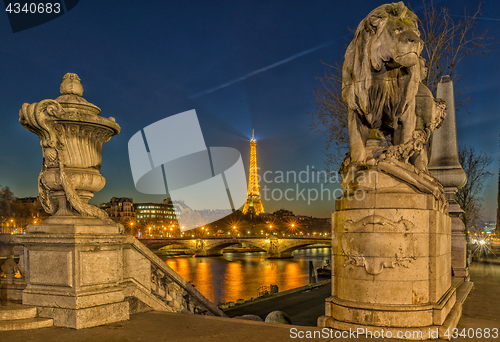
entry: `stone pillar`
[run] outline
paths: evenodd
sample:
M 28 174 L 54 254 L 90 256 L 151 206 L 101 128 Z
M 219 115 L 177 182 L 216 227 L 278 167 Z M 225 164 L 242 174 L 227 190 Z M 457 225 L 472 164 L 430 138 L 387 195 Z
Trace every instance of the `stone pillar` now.
M 444 122 L 446 101 L 433 98 L 431 91 L 422 83 L 426 76 L 425 59 L 420 55 L 423 44 L 418 33 L 418 18 L 401 2 L 377 6 L 358 26 L 354 38 L 347 48 L 343 64 L 342 95 L 348 109 L 348 126 L 350 149 L 341 166 L 343 195 L 336 203 L 336 211 L 333 216 L 332 252 L 333 256 L 332 296 L 326 300 L 325 315 L 318 319 L 318 326 L 344 330 L 354 330 L 367 336 L 386 337 L 411 339 L 431 339 L 444 338 L 446 331 L 456 327 L 461 314 L 462 303 L 456 301 L 456 289 L 452 284 L 451 250 L 452 220 L 448 214 L 449 200 L 449 184 L 442 184 L 428 172 L 427 143 L 434 130 Z M 449 164 L 443 168 L 455 170 L 454 156 L 443 145 L 431 151 Z M 451 144 L 447 135 L 445 144 Z M 401 54 L 402 50 L 414 52 Z M 456 137 L 451 143 L 456 147 Z
M 446 100 L 447 106 L 446 113 L 446 117 L 441 127 L 435 130 L 432 136 L 431 146 L 430 161 L 428 167 L 431 174 L 443 184 L 446 197 L 449 203 L 449 214 L 452 220 L 452 265 L 455 277 L 464 277 L 468 280 L 469 273 L 466 260 L 467 246 L 465 235 L 465 227 L 460 217 L 463 211 L 455 200 L 455 195 L 458 189 L 464 186 L 467 181 L 466 175 L 459 161 L 458 154 L 455 111 L 454 92 L 453 83 L 448 76 L 443 76 L 437 87 L 437 97 Z
M 129 307 L 120 284 L 123 280 L 123 255 L 126 236 L 122 234 L 124 227 L 113 222 L 104 211 L 87 203 L 94 193 L 102 189 L 106 181 L 100 172 L 102 145 L 121 130 L 113 118 L 99 117 L 100 109 L 84 99 L 82 86 L 77 74 L 65 74 L 60 88 L 61 94 L 56 100 L 44 100 L 38 103 L 23 105 L 20 111 L 20 124 L 40 137 L 43 154 L 43 163 L 38 182 L 39 198 L 45 210 L 52 215 L 40 225 L 28 225 L 26 234 L 20 238 L 24 246 L 24 262 L 27 286 L 22 295 L 23 304 L 36 306 L 41 317 L 54 318 L 54 325 L 79 329 L 129 319 Z
M 199 250 L 195 251 L 195 256 L 197 257 L 216 256 L 223 256 L 223 254 L 222 249 L 212 249 L 210 250 Z
M 360 328 L 372 331 L 391 331 L 395 338 L 397 331 L 422 331 L 424 339 L 431 338 L 430 334 L 438 329 L 442 334 L 448 328 L 454 328 L 460 315 L 450 314 L 456 302 L 455 288 L 451 286 L 451 223 L 443 201 L 430 194 L 421 192 L 387 174 L 373 169 L 366 178 L 361 171 L 352 178 L 358 178 L 356 189 L 364 189 L 364 194 L 360 191 L 348 193 L 336 203 L 336 211 L 333 215 L 332 253 L 333 257 L 332 296 L 326 299 L 326 312 L 318 321 L 319 327 L 329 327 L 340 330 L 356 330 Z

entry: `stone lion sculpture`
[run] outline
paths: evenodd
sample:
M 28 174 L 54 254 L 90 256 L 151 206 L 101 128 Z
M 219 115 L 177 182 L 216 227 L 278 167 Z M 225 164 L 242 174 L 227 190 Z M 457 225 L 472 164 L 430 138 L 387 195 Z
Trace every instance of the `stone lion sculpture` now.
M 387 146 L 404 144 L 411 140 L 416 127 L 415 101 L 422 77 L 420 56 L 423 46 L 417 24 L 417 16 L 406 7 L 402 2 L 378 6 L 358 26 L 353 40 L 347 49 L 343 66 L 342 97 L 349 107 L 348 122 L 350 145 L 350 164 L 353 169 L 377 156 L 367 153 L 366 144 L 371 133 L 383 138 Z

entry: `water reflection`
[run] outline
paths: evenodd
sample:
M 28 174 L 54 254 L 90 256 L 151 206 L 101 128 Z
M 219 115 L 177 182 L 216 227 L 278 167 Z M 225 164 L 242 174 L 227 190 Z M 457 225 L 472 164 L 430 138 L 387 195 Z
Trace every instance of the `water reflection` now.
M 304 249 L 296 251 L 293 259 L 278 259 L 268 260 L 266 252 L 256 253 L 225 253 L 223 257 L 161 257 L 166 260 L 166 264 L 198 289 L 203 295 L 216 304 L 221 302 L 234 301 L 241 298 L 246 299 L 257 296 L 259 287 L 277 283 L 280 292 L 305 285 L 309 282 L 308 272 L 309 268 L 309 261 L 312 261 L 315 268 L 323 265 L 325 260 L 331 257 L 331 249 L 325 246 L 324 248 Z
M 202 293 L 203 293 L 205 297 L 211 301 L 214 301 L 213 284 L 213 280 L 211 268 L 209 263 L 202 261 L 197 264 L 194 283 L 198 284 L 197 289 Z
M 233 261 L 228 263 L 223 279 L 223 283 L 222 298 L 243 298 L 243 290 L 245 282 L 245 277 L 243 271 L 242 264 L 238 261 Z

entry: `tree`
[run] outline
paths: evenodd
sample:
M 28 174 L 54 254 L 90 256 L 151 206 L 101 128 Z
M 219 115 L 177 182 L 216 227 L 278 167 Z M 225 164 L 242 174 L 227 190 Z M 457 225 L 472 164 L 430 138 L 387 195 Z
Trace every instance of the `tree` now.
M 421 36 L 425 44 L 422 54 L 426 61 L 427 66 L 429 70 L 426 84 L 435 96 L 437 84 L 443 75 L 448 75 L 456 82 L 460 81 L 461 75 L 456 72 L 458 64 L 466 57 L 484 57 L 493 51 L 493 47 L 498 44 L 494 37 L 490 37 L 487 29 L 478 35 L 476 32 L 477 19 L 481 16 L 481 2 L 478 6 L 477 10 L 471 15 L 465 11 L 462 19 L 457 22 L 453 21 L 449 13 L 449 9 L 444 7 L 438 9 L 434 7 L 432 1 L 430 7 L 423 1 L 424 10 L 419 25 Z M 463 98 L 455 105 L 460 108 L 465 108 L 465 104 L 471 100 L 470 98 Z M 457 95 L 461 95 L 466 88 L 462 88 Z
M 420 17 L 420 23 L 419 27 L 424 44 L 422 55 L 427 60 L 428 76 L 424 81 L 435 96 L 437 83 L 443 75 L 450 75 L 455 84 L 460 80 L 461 74 L 457 68 L 464 58 L 487 56 L 499 42 L 494 37 L 490 37 L 487 29 L 480 34 L 476 33 L 477 20 L 481 15 L 481 3 L 472 15 L 465 12 L 463 18 L 456 22 L 452 20 L 447 8 L 435 8 L 432 3 L 428 7 L 423 0 L 424 6 L 423 13 Z M 348 112 L 346 104 L 342 101 L 342 61 L 329 65 L 325 63 L 326 67 L 324 76 L 315 78 L 320 82 L 313 88 L 315 111 L 308 113 L 311 117 L 311 129 L 324 135 L 325 166 L 328 171 L 337 170 L 349 148 L 348 126 L 347 122 Z M 456 107 L 467 110 L 465 104 L 472 99 L 461 96 L 466 88 L 458 88 Z
M 15 199 L 14 195 L 8 186 L 2 187 L 0 185 L 0 224 L 1 224 L 8 220 L 12 215 L 12 203 Z
M 24 229 L 30 224 L 37 222 L 41 223 L 42 219 L 38 222 L 39 213 L 34 202 L 29 201 L 25 201 L 16 198 L 12 203 L 12 208 L 13 216 L 15 220 L 17 227 Z
M 499 238 L 500 236 L 500 170 L 499 168 L 498 175 L 498 179 L 497 198 L 497 209 L 496 228 L 495 233 Z
M 315 97 L 314 103 L 316 107 L 316 112 L 308 113 L 311 117 L 311 129 L 323 134 L 325 139 L 324 143 L 325 157 L 324 161 L 327 170 L 331 171 L 338 168 L 342 161 L 345 154 L 349 149 L 348 120 L 348 109 L 346 104 L 342 99 L 342 63 L 337 63 L 333 66 L 322 63 L 326 65 L 325 76 L 317 78 L 321 86 L 314 86 L 313 93 Z
M 482 203 L 481 204 L 484 181 L 493 174 L 488 171 L 488 169 L 494 159 L 490 156 L 483 152 L 477 152 L 473 146 L 463 145 L 459 147 L 459 161 L 463 168 L 467 177 L 467 184 L 456 192 L 456 201 L 464 212 L 462 216 L 462 220 L 465 226 L 466 231 L 470 228 L 477 225 L 481 219 Z

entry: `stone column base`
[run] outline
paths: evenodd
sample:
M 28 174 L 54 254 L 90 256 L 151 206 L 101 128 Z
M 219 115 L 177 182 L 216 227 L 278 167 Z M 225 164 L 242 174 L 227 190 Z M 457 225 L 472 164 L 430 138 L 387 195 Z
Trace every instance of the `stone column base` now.
M 453 307 L 448 316 L 442 325 L 433 325 L 418 327 L 414 327 L 410 328 L 406 327 L 382 327 L 350 323 L 338 321 L 330 316 L 320 316 L 318 319 L 318 327 L 327 327 L 335 330 L 356 332 L 356 335 L 363 335 L 367 337 L 379 339 L 383 336 L 385 338 L 392 338 L 408 340 L 423 340 L 442 339 L 449 340 L 449 338 L 444 335 L 452 334 L 458 323 L 462 313 L 462 303 L 456 303 Z
M 466 268 L 461 268 L 453 269 L 454 273 L 454 277 L 457 278 L 465 278 L 468 282 L 470 278 L 469 275 L 469 271 L 468 267 Z
M 453 286 L 443 297 L 439 303 L 435 305 L 428 304 L 424 305 L 384 305 L 352 302 L 333 297 L 326 298 L 326 314 L 318 319 L 318 326 L 331 328 L 344 331 L 356 331 L 361 334 L 370 336 L 370 332 L 384 332 L 384 337 L 389 337 L 386 333 L 391 332 L 393 338 L 397 338 L 398 332 L 402 332 L 401 339 L 416 340 L 422 340 L 434 338 L 437 330 L 440 338 L 445 334 L 447 329 L 455 328 L 461 315 L 461 303 L 456 303 L 456 290 Z
M 40 317 L 54 318 L 54 325 L 78 329 L 129 319 L 129 304 L 125 299 L 123 288 L 119 285 L 123 280 L 123 250 L 126 236 L 118 234 L 55 234 L 33 233 L 24 235 L 21 239 L 25 247 L 24 254 L 27 286 L 22 295 L 23 304 L 37 307 Z M 43 231 L 57 231 L 62 227 L 56 226 L 49 226 L 39 229 Z M 91 226 L 89 230 L 103 230 L 107 227 Z
M 355 330 L 370 337 L 369 332 L 390 332 L 391 336 L 379 334 L 378 338 L 423 339 L 443 337 L 448 327 L 455 327 L 461 314 L 461 303 L 456 305 L 456 290 L 451 283 L 451 219 L 448 215 L 443 198 L 414 188 L 399 179 L 374 168 L 373 174 L 358 172 L 350 183 L 346 183 L 344 196 L 336 202 L 336 211 L 333 216 L 332 253 L 333 260 L 332 295 L 326 302 L 325 315 L 318 320 L 319 326 L 342 330 Z M 364 190 L 364 196 L 356 198 L 354 190 Z M 416 177 L 424 183 L 432 180 Z M 405 173 L 403 167 L 396 170 Z
M 120 302 L 111 304 L 79 309 L 69 309 L 45 307 L 39 307 L 38 309 L 39 317 L 53 318 L 55 326 L 67 327 L 77 329 L 92 327 L 115 322 L 123 321 L 129 319 L 129 302 Z

